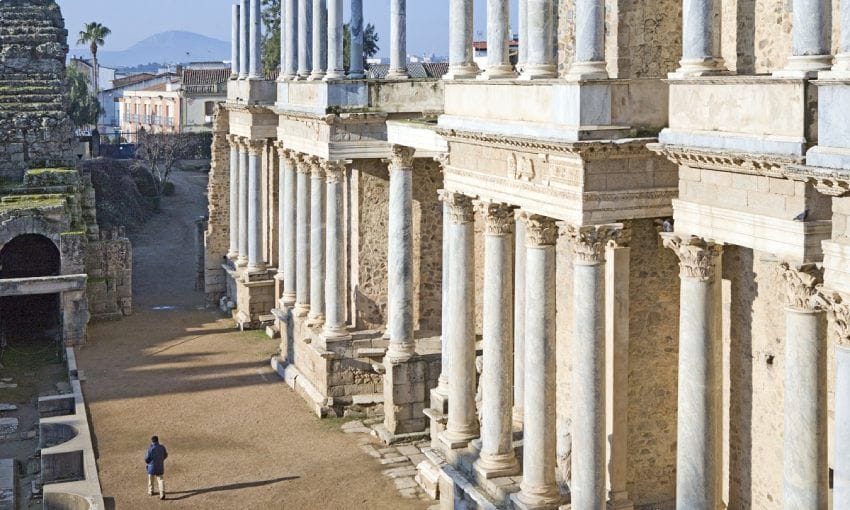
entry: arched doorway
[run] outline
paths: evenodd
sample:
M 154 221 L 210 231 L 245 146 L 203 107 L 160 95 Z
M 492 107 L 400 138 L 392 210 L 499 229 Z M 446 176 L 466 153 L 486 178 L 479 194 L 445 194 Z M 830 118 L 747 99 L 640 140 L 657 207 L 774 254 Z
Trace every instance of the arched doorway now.
M 21 345 L 43 344 L 46 348 L 61 340 L 60 293 L 38 294 L 14 295 L 0 297 L 0 341 L 3 347 Z M 16 237 L 4 245 L 0 253 L 0 279 L 13 279 L 56 276 L 61 273 L 61 258 L 60 253 L 54 242 L 45 236 L 34 234 L 26 234 Z

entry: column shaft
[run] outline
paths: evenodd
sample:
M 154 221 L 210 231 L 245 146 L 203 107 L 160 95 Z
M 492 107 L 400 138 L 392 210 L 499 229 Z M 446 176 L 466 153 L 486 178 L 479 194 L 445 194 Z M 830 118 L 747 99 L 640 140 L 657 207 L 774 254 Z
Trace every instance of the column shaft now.
M 248 271 L 259 271 L 265 268 L 262 250 L 262 234 L 263 228 L 262 205 L 262 186 L 260 160 L 260 152 L 262 142 L 252 141 L 249 149 L 248 164 Z
M 833 509 L 850 508 L 850 347 L 844 338 L 845 343 L 837 345 L 835 349 L 836 366 L 834 396 L 835 394 L 834 443 L 834 456 L 833 467 L 834 471 L 833 488 Z
M 360 79 L 364 78 L 363 44 L 363 33 L 364 29 L 363 12 L 363 0 L 351 0 L 350 31 L 350 36 L 351 40 L 350 47 L 350 58 L 349 77 L 353 79 Z
M 487 71 L 479 77 L 485 79 L 514 78 L 516 75 L 510 62 L 508 41 L 512 37 L 509 33 L 509 0 L 488 0 L 487 7 Z
M 238 143 L 231 137 L 229 177 L 229 198 L 230 202 L 229 215 L 229 251 L 227 257 L 232 260 L 237 258 L 239 253 L 239 175 L 240 157 Z
M 237 263 L 240 266 L 246 266 L 248 262 L 249 241 L 248 236 L 249 221 L 248 214 L 249 172 L 249 161 L 248 150 L 243 140 L 240 147 L 239 182 L 239 255 Z
M 518 32 L 519 42 L 518 55 L 517 70 L 521 72 L 527 61 L 528 48 L 527 45 L 528 38 L 527 21 L 527 5 L 528 0 L 518 0 Z
M 408 147 L 394 146 L 392 158 L 390 162 L 389 203 L 388 286 L 388 333 L 390 344 L 386 356 L 392 361 L 402 361 L 410 358 L 415 349 L 413 315 L 413 243 L 412 236 L 413 220 L 412 216 L 413 158 L 414 150 Z
M 525 310 L 526 302 L 525 298 L 526 250 L 526 231 L 525 222 L 521 219 L 517 219 L 515 223 L 515 259 L 514 310 L 514 367 L 513 371 L 514 393 L 513 409 L 514 421 L 522 422 L 524 395 L 524 363 L 525 349 L 524 345 L 525 331 Z
M 298 199 L 297 186 L 297 162 L 293 155 L 287 155 L 281 162 L 282 173 L 284 180 L 284 189 L 280 201 L 283 205 L 283 215 L 281 219 L 283 231 L 282 235 L 284 247 L 283 252 L 283 294 L 282 299 L 284 306 L 294 306 L 296 295 L 296 247 L 297 243 L 296 204 Z
M 447 424 L 441 440 L 450 448 L 464 448 L 478 433 L 475 399 L 476 386 L 474 313 L 475 309 L 474 288 L 474 222 L 474 218 L 471 200 L 467 197 L 456 193 L 445 193 L 444 198 L 449 206 L 450 218 L 449 233 L 452 252 L 449 279 L 450 286 L 448 300 L 452 318 L 449 322 L 447 345 L 450 359 L 449 370 L 449 396 Z
M 344 162 L 331 162 L 327 170 L 327 227 L 325 296 L 326 300 L 326 317 L 324 329 L 324 336 L 341 336 L 348 335 L 345 326 L 345 301 L 346 297 L 345 286 L 344 252 L 345 248 L 343 198 L 343 187 L 346 169 Z
M 261 5 L 262 0 L 250 0 L 250 16 L 249 39 L 250 48 L 249 59 L 249 79 L 262 79 L 262 43 L 261 34 L 262 28 Z
M 240 5 L 234 4 L 232 8 L 231 47 L 231 77 L 234 78 L 238 77 L 240 70 L 240 25 Z
M 449 280 L 451 251 L 449 227 L 450 229 L 449 206 L 447 202 L 443 201 L 442 234 L 442 262 L 441 313 L 441 372 L 439 377 L 437 390 L 442 396 L 447 397 L 449 390 L 449 384 L 448 379 L 450 358 L 449 354 L 448 343 L 449 322 L 452 314 L 449 307 Z
M 676 74 L 682 76 L 697 76 L 707 74 L 714 74 L 725 71 L 724 62 L 720 54 L 719 28 L 714 13 L 718 11 L 718 0 L 683 0 L 683 56 Z
M 391 9 L 390 18 L 390 66 L 387 79 L 405 79 L 409 77 L 407 69 L 406 40 L 406 0 L 390 0 Z
M 311 80 L 319 80 L 323 79 L 326 73 L 328 58 L 328 27 L 327 23 L 328 19 L 327 0 L 313 0 L 312 19 L 313 23 L 312 32 L 312 72 L 309 78 Z
M 827 8 L 830 3 L 823 0 L 793 0 L 792 29 L 792 56 L 829 56 L 830 50 L 829 34 L 826 23 L 828 13 Z
M 309 317 L 311 324 L 317 325 L 323 323 L 325 318 L 325 301 L 324 296 L 325 274 L 325 175 L 322 163 L 314 159 L 312 163 L 310 229 L 310 306 Z
M 298 69 L 298 54 L 299 48 L 298 37 L 299 33 L 298 14 L 298 0 L 284 0 L 283 6 L 282 55 L 283 59 L 282 70 L 282 75 L 284 79 L 292 79 L 297 75 Z
M 310 198 L 311 194 L 310 187 L 310 163 L 303 156 L 298 165 L 297 182 L 296 218 L 296 297 L 294 313 L 298 316 L 302 317 L 306 316 L 310 308 L 310 211 Z
M 575 60 L 570 69 L 570 76 L 579 79 L 604 79 L 608 77 L 605 60 L 604 41 L 604 0 L 576 0 L 575 27 L 576 38 L 575 49 Z
M 468 79 L 476 77 L 479 71 L 478 67 L 473 60 L 473 10 L 474 4 L 473 0 L 450 0 L 449 23 L 450 35 L 449 46 L 449 71 L 443 79 Z
M 278 230 L 277 234 L 278 242 L 278 254 L 276 278 L 281 281 L 283 280 L 285 254 L 287 247 L 284 218 L 286 214 L 287 204 L 285 203 L 286 191 L 285 150 L 283 149 L 282 144 L 278 144 L 278 163 L 279 168 L 278 177 L 278 203 L 277 220 Z M 280 285 L 282 293 L 283 285 Z
M 239 78 L 242 79 L 248 78 L 249 74 L 249 61 L 250 57 L 249 42 L 250 20 L 250 0 L 241 0 L 240 5 L 240 15 L 239 38 L 240 42 L 239 49 Z
M 554 78 L 556 74 L 552 41 L 553 35 L 552 0 L 527 0 L 527 15 L 526 19 L 528 39 L 527 44 L 527 60 L 521 79 L 529 80 Z
M 838 73 L 843 77 L 850 75 L 850 1 L 839 2 L 840 13 L 839 44 L 838 52 L 835 58 L 835 63 L 832 69 L 834 73 Z
M 513 322 L 512 309 L 513 281 L 512 268 L 514 210 L 504 205 L 486 203 L 481 205 L 481 210 L 485 217 L 485 237 L 483 307 L 483 370 L 479 384 L 482 389 L 482 401 L 481 454 L 475 464 L 476 470 L 486 478 L 515 474 L 519 467 L 513 448 L 512 433 L 512 378 Z
M 328 34 L 328 73 L 324 79 L 335 80 L 344 79 L 345 75 L 343 57 L 343 0 L 328 0 L 328 22 L 327 26 Z
M 307 79 L 310 75 L 313 67 L 312 58 L 313 9 L 312 4 L 312 0 L 298 0 L 298 68 L 297 73 L 300 79 Z

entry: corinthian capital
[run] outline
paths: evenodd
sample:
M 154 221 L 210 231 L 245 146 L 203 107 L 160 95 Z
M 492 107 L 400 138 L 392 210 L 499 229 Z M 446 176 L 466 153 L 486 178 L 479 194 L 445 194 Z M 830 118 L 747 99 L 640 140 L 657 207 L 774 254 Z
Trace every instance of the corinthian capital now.
M 519 219 L 524 223 L 525 227 L 526 246 L 531 248 L 549 246 L 553 246 L 557 243 L 558 233 L 558 228 L 556 220 L 548 217 L 525 212 L 520 215 Z
M 260 155 L 265 148 L 267 144 L 267 140 L 260 140 L 246 139 L 245 141 L 249 154 L 254 155 Z
M 415 149 L 410 147 L 399 145 L 392 145 L 391 150 L 391 157 L 387 160 L 390 165 L 390 169 L 412 169 L 413 164 Z
M 674 233 L 661 233 L 664 246 L 674 251 L 680 261 L 680 278 L 706 282 L 714 280 L 715 275 L 715 260 L 722 252 L 722 246 L 713 242 L 704 240 L 696 236 L 680 236 Z
M 818 288 L 813 299 L 820 307 L 826 310 L 838 344 L 846 347 L 850 347 L 850 297 L 838 292 L 825 290 L 822 286 L 818 286 Z
M 297 172 L 300 173 L 310 175 L 312 171 L 312 161 L 315 157 L 304 154 L 300 154 L 297 158 Z
M 623 223 L 582 226 L 567 224 L 562 226 L 562 231 L 570 240 L 571 249 L 574 256 L 574 263 L 582 265 L 596 265 L 605 262 L 605 249 L 609 242 L 616 242 L 623 232 Z
M 508 235 L 513 233 L 515 224 L 514 213 L 515 207 L 506 204 L 479 200 L 475 202 L 475 206 L 482 214 L 485 220 L 485 234 L 497 236 L 500 235 Z
M 460 224 L 469 223 L 474 221 L 474 211 L 472 198 L 468 196 L 459 193 L 442 190 L 440 193 L 440 200 L 444 202 L 447 206 L 447 210 L 451 223 L 456 224 Z
M 787 306 L 791 309 L 803 312 L 815 312 L 822 308 L 821 303 L 818 298 L 818 294 L 822 281 L 823 271 L 814 264 L 806 264 L 795 266 L 783 262 L 779 264 L 778 269 L 779 275 L 785 283 L 785 295 Z
M 342 183 L 345 177 L 346 167 L 347 161 L 341 160 L 337 161 L 325 161 L 325 174 L 327 183 Z

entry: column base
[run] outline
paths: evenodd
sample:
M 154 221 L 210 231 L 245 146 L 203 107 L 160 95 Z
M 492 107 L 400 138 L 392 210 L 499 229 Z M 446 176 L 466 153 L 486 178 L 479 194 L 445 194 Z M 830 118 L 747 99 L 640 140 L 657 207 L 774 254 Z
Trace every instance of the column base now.
M 366 76 L 365 72 L 361 71 L 353 72 L 349 71 L 348 78 L 354 80 L 364 79 Z
M 307 319 L 305 322 L 306 326 L 309 327 L 314 328 L 323 326 L 325 319 L 324 314 L 308 314 Z
M 297 75 L 295 74 L 284 74 L 286 75 L 282 75 L 279 77 L 279 81 L 289 81 L 297 79 Z
M 262 75 L 256 74 L 249 74 L 248 78 L 246 79 L 253 81 L 257 81 L 264 80 L 264 78 Z
M 609 77 L 607 70 L 606 63 L 603 61 L 589 61 L 585 62 L 574 62 L 571 66 L 566 77 L 567 79 L 577 81 L 587 80 L 608 79 Z
M 302 73 L 303 72 L 299 72 L 296 76 L 291 79 L 294 81 L 304 81 L 308 79 L 309 75 L 306 71 Z
M 510 500 L 514 508 L 521 510 L 557 510 L 562 502 L 562 499 L 558 487 L 554 483 L 552 487 L 544 488 L 533 488 L 523 487 L 521 483 L 521 488 L 520 492 L 510 495 Z
M 248 261 L 247 257 L 239 256 L 236 261 L 236 266 L 239 267 L 245 267 L 248 265 Z
M 346 76 L 343 70 L 332 70 L 327 73 L 323 79 L 325 81 L 337 81 L 346 79 Z
M 315 72 L 315 71 L 311 73 L 307 79 L 309 81 L 322 81 L 326 75 L 326 73 L 324 72 Z
M 457 449 L 466 448 L 472 440 L 478 438 L 478 430 L 476 428 L 466 432 L 462 432 L 446 430 L 439 437 L 440 441 L 446 447 L 453 450 Z
M 246 266 L 246 273 L 253 275 L 267 272 L 267 267 L 263 264 L 254 264 L 252 265 L 250 264 Z
M 430 407 L 444 415 L 448 414 L 448 388 L 447 381 L 445 384 L 441 381 L 436 388 L 431 390 L 430 401 Z
M 284 293 L 279 302 L 281 307 L 286 308 L 293 308 L 295 305 L 295 295 L 293 294 Z
M 229 251 L 226 256 L 227 259 L 232 261 L 236 261 L 238 258 L 238 254 L 235 250 L 233 251 Z
M 321 334 L 322 337 L 333 342 L 351 339 L 352 337 L 350 333 L 347 328 L 343 327 L 338 328 L 334 328 L 325 326 Z
M 520 467 L 514 452 L 502 454 L 492 454 L 482 453 L 478 460 L 474 462 L 474 470 L 481 478 L 488 479 L 517 475 L 520 471 Z
M 553 79 L 557 77 L 557 67 L 553 64 L 527 64 L 519 78 L 519 80 L 525 81 L 529 81 L 545 79 Z
M 477 79 L 482 80 L 516 79 L 517 75 L 512 65 L 495 65 L 493 66 L 488 66 L 485 71 L 477 76 Z
M 833 80 L 850 80 L 850 53 L 842 53 L 834 56 L 834 63 L 831 69 L 827 71 L 821 71 L 818 75 L 818 79 Z
M 450 81 L 455 80 L 474 79 L 480 74 L 480 70 L 476 64 L 472 63 L 473 64 L 459 65 L 450 65 L 448 72 L 441 79 Z
M 634 506 L 633 502 L 629 500 L 627 495 L 622 495 L 621 494 L 608 496 L 612 499 L 608 500 L 606 504 L 606 510 L 633 510 Z M 626 499 L 617 499 L 621 497 Z
M 798 79 L 817 78 L 820 71 L 827 71 L 831 68 L 832 59 L 832 55 L 806 55 L 804 56 L 789 56 L 787 64 L 785 68 L 774 72 L 773 76 L 777 78 L 794 78 Z
M 385 356 L 385 363 L 396 364 L 405 362 L 411 359 L 415 354 L 415 345 L 413 342 L 407 343 L 397 343 L 391 341 Z
M 295 303 L 292 312 L 292 316 L 299 318 L 305 318 L 309 313 L 310 308 L 309 304 Z
M 674 73 L 668 73 L 668 79 L 680 79 L 693 77 L 728 74 L 729 72 L 726 68 L 724 59 L 720 57 L 708 57 L 701 59 L 684 59 L 680 61 L 680 67 Z
M 406 80 L 410 78 L 407 69 L 402 70 L 398 69 L 391 69 L 388 73 L 386 77 L 387 80 Z

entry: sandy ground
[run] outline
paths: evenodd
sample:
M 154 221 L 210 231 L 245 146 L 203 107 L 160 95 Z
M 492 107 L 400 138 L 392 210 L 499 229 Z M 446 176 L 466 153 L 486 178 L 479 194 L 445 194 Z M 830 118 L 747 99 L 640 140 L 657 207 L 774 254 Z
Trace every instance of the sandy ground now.
M 177 195 L 163 200 L 163 210 L 134 237 L 134 315 L 119 322 L 92 324 L 87 344 L 79 349 L 78 362 L 86 377 L 84 388 L 93 424 L 100 476 L 108 508 L 127 509 L 167 508 L 234 509 L 425 509 L 428 503 L 401 499 L 390 479 L 381 475 L 381 465 L 358 448 L 356 437 L 342 433 L 339 421 L 321 421 L 309 412 L 301 399 L 270 370 L 268 360 L 278 344 L 257 332 L 237 332 L 232 321 L 202 308 L 203 295 L 194 291 L 194 220 L 205 213 L 205 174 L 176 174 Z M 170 453 L 166 466 L 166 502 L 147 496 L 143 456 L 151 434 L 158 434 Z

